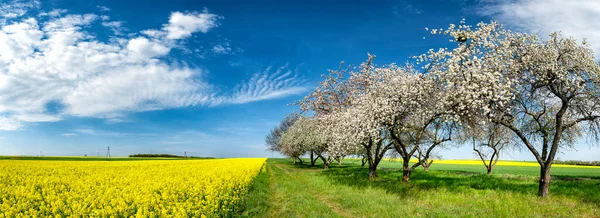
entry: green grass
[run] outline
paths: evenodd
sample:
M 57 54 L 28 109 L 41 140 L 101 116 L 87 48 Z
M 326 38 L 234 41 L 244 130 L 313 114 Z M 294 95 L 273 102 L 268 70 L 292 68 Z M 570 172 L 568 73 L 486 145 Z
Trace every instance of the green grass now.
M 537 176 L 540 168 L 532 167 L 498 166 L 492 176 L 486 176 L 484 166 L 470 165 L 433 164 L 428 172 L 418 170 L 413 173 L 410 183 L 401 183 L 400 163 L 386 161 L 381 163 L 381 168 L 378 172 L 379 179 L 368 181 L 366 167 L 360 167 L 360 161 L 345 161 L 343 166 L 334 165 L 328 170 L 321 169 L 322 165 L 312 168 L 307 165 L 294 165 L 287 159 L 268 159 L 265 173 L 252 190 L 259 198 L 249 199 L 248 203 L 256 213 L 246 215 L 261 217 L 417 217 L 449 217 L 456 216 L 479 217 L 595 217 L 600 215 L 600 169 L 586 168 L 553 168 L 549 198 L 537 198 Z
M 249 188 L 249 192 L 246 198 L 241 211 L 240 212 L 240 217 L 260 217 L 264 216 L 267 212 L 269 203 L 268 201 L 269 189 L 269 175 L 265 166 L 258 175 L 254 178 L 252 183 Z
M 596 179 L 600 179 L 600 168 L 586 168 L 560 167 L 554 166 L 551 170 L 552 176 L 565 177 L 595 177 Z M 515 175 L 538 176 L 540 175 L 540 168 L 537 166 L 496 166 L 493 170 L 493 174 L 506 174 Z M 486 174 L 486 169 L 483 165 L 449 164 L 437 164 L 434 162 L 430 168 L 430 170 L 456 171 L 463 171 Z M 382 161 L 378 167 L 385 169 L 402 169 L 401 163 L 388 161 Z M 352 159 L 344 161 L 344 165 L 351 166 L 360 166 L 360 160 L 353 160 Z
M 430 217 L 451 217 L 455 216 L 480 217 L 600 217 L 600 168 L 577 168 L 553 167 L 550 188 L 549 198 L 537 198 L 537 178 L 540 168 L 531 166 L 497 166 L 492 176 L 485 175 L 485 169 L 482 165 L 433 164 L 428 173 L 418 169 L 412 174 L 410 183 L 402 183 L 401 163 L 383 160 L 378 170 L 378 179 L 368 180 L 366 167 L 360 167 L 360 160 L 346 159 L 342 167 L 334 163 L 329 170 L 322 170 L 322 164 L 312 167 L 306 165 L 295 165 L 286 159 L 268 159 L 264 170 L 253 181 L 245 200 L 245 204 L 241 205 L 238 216 L 245 217 Z M 185 160 L 174 158 L 138 158 L 118 157 L 109 159 L 92 157 L 48 157 L 0 156 L 0 160 L 46 160 L 69 161 L 125 161 L 148 160 Z

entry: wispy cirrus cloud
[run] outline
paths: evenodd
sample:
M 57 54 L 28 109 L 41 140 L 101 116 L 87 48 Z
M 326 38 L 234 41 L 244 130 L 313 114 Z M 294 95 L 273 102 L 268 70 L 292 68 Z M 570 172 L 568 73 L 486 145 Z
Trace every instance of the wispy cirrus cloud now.
M 65 133 L 65 134 L 73 136 L 74 135 L 89 135 L 94 136 L 113 137 L 120 137 L 131 136 L 135 134 L 130 133 L 118 132 L 102 130 L 92 129 L 76 129 L 69 133 Z
M 594 21 L 600 20 L 600 1 L 596 0 L 579 0 L 575 1 L 563 0 L 487 0 L 481 1 L 477 10 L 479 14 L 489 16 L 512 28 L 531 33 L 539 33 L 543 38 L 556 31 L 560 31 L 565 35 L 581 39 L 585 38 L 590 44 L 597 54 L 600 53 L 600 23 Z
M 296 95 L 307 91 L 308 87 L 305 81 L 299 78 L 297 72 L 293 72 L 287 64 L 275 69 L 271 66 L 267 67 L 264 71 L 253 74 L 249 81 L 243 83 L 235 88 L 233 93 L 229 96 L 218 98 L 220 99 L 214 102 L 216 104 L 240 104 L 263 100 L 280 98 L 291 95 Z
M 60 134 L 62 136 L 68 137 L 84 135 L 90 136 L 113 137 L 152 137 L 159 136 L 159 134 L 153 133 L 142 133 L 136 132 L 138 133 L 130 132 L 122 132 L 106 130 L 93 128 L 82 128 L 80 129 L 76 129 Z
M 180 43 L 194 34 L 206 33 L 219 26 L 221 16 L 207 11 L 197 12 L 172 12 L 166 23 L 159 28 L 145 30 L 125 36 L 118 31 L 125 29 L 123 21 L 111 21 L 108 15 L 84 14 L 68 14 L 66 10 L 56 9 L 38 17 L 27 16 L 27 10 L 35 10 L 40 7 L 38 2 L 28 3 L 9 2 L 0 4 L 0 34 L 0 119 L 0 130 L 15 130 L 24 128 L 28 123 L 45 122 L 55 122 L 70 116 L 99 118 L 116 122 L 123 121 L 128 113 L 196 106 L 214 106 L 226 104 L 239 104 L 282 97 L 297 94 L 305 90 L 297 76 L 293 76 L 283 68 L 270 73 L 270 68 L 264 72 L 255 74 L 249 81 L 240 85 L 235 90 L 217 91 L 214 85 L 204 79 L 207 71 L 198 67 L 191 67 L 187 63 L 169 58 L 173 51 L 181 49 Z M 100 41 L 88 28 L 98 22 L 114 32 L 109 41 Z M 228 43 L 212 48 L 213 52 L 222 53 L 231 51 Z M 54 111 L 49 108 L 54 104 L 60 105 L 60 110 Z M 104 12 L 108 8 L 97 7 Z

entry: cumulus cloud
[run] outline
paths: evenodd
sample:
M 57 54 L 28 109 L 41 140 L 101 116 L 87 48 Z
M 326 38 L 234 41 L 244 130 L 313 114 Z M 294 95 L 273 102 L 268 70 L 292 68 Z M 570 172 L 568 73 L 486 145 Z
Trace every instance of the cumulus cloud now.
M 147 38 L 143 37 L 138 37 L 132 39 L 128 41 L 127 48 L 130 53 L 134 56 L 140 59 L 145 59 L 162 56 L 168 54 L 171 48 L 164 45 L 159 42 L 155 42 L 151 41 Z
M 95 23 L 104 21 L 106 28 L 117 27 L 121 28 L 122 23 L 107 23 L 108 17 L 91 14 L 62 14 L 66 12 L 61 10 L 48 16 L 12 18 L 11 22 L 0 22 L 0 87 L 0 130 L 14 130 L 23 129 L 27 123 L 46 122 L 55 122 L 70 116 L 102 118 L 111 122 L 119 122 L 126 121 L 126 114 L 136 112 L 193 106 L 212 106 L 226 104 L 237 104 L 280 97 L 298 93 L 304 90 L 296 77 L 291 77 L 291 73 L 281 68 L 271 75 L 269 70 L 253 76 L 247 84 L 243 84 L 233 92 L 216 92 L 214 86 L 203 79 L 207 71 L 168 57 L 172 51 L 179 48 L 180 42 L 195 33 L 205 33 L 218 26 L 217 22 L 220 16 L 206 12 L 173 12 L 168 20 L 160 29 L 150 29 L 126 36 L 112 36 L 108 42 L 98 40 L 88 29 Z M 12 10 L 17 6 L 0 6 L 0 14 Z M 81 130 L 80 134 L 93 134 Z M 26 14 L 17 10 L 20 17 Z M 30 7 L 26 5 L 19 8 Z
M 40 16 L 44 16 L 57 17 L 61 15 L 62 14 L 66 13 L 68 11 L 65 9 L 54 9 L 49 12 L 43 12 L 38 15 Z
M 202 13 L 193 13 L 185 14 L 180 12 L 176 12 L 172 13 L 169 19 L 169 23 L 164 26 L 163 28 L 167 33 L 166 37 L 169 39 L 179 39 L 189 37 L 192 33 L 196 32 L 200 32 L 205 33 L 218 25 L 217 20 L 221 17 L 215 14 L 211 14 L 206 11 Z
M 14 18 L 22 16 L 26 14 L 29 10 L 39 8 L 40 6 L 40 2 L 36 0 L 34 1 L 9 0 L 4 2 L 0 2 L 0 17 L 7 18 Z
M 581 40 L 584 38 L 590 43 L 596 54 L 600 54 L 600 23 L 594 21 L 600 20 L 600 1 L 596 0 L 579 0 L 575 1 L 563 0 L 513 0 L 507 1 L 489 0 L 483 2 L 482 6 L 478 10 L 480 14 L 490 16 L 513 28 L 532 33 L 538 33 L 544 37 L 552 32 L 561 31 L 566 36 L 572 36 Z

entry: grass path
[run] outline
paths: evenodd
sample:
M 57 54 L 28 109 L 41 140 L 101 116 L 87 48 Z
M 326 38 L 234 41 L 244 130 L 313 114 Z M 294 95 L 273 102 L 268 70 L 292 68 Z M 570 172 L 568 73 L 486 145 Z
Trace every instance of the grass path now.
M 322 187 L 316 187 L 311 178 L 315 174 L 307 170 L 307 172 L 302 172 L 298 169 L 287 167 L 280 163 L 267 164 L 270 181 L 270 189 L 273 194 L 272 199 L 268 201 L 273 203 L 268 217 L 315 217 L 323 215 L 327 215 L 327 217 L 351 217 L 351 215 L 343 212 L 335 202 L 331 202 L 326 195 L 319 193 Z
M 441 169 L 428 172 L 416 171 L 408 184 L 400 182 L 401 172 L 386 163 L 386 167 L 378 172 L 379 178 L 370 182 L 366 177 L 366 169 L 350 164 L 343 166 L 334 166 L 329 170 L 296 165 L 282 159 L 268 159 L 266 170 L 259 185 L 255 185 L 250 193 L 262 193 L 249 200 L 254 212 L 242 214 L 249 217 L 429 217 L 467 216 L 472 217 L 600 217 L 600 178 L 593 176 L 572 180 L 556 180 L 551 186 L 551 196 L 545 200 L 535 196 L 536 188 L 535 177 L 518 173 L 524 169 L 513 170 L 518 174 L 504 174 L 489 176 L 476 172 L 468 172 L 468 168 L 451 171 L 440 165 Z M 507 172 L 513 172 L 507 167 Z

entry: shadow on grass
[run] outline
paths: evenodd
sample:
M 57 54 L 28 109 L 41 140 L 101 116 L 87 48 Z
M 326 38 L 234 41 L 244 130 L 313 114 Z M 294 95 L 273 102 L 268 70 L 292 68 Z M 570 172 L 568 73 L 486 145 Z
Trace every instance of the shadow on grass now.
M 432 170 L 428 172 L 417 170 L 412 173 L 409 184 L 401 181 L 402 175 L 402 171 L 396 168 L 382 168 L 377 171 L 378 178 L 373 180 L 367 178 L 367 167 L 351 166 L 346 165 L 342 166 L 332 165 L 329 170 L 324 170 L 319 173 L 326 176 L 336 183 L 363 189 L 368 187 L 379 188 L 406 198 L 417 196 L 422 192 L 427 191 L 427 192 L 442 188 L 450 192 L 463 193 L 470 189 L 485 190 L 498 190 L 530 195 L 536 195 L 538 188 L 537 178 L 533 176 L 517 175 L 505 174 L 489 176 L 485 174 L 470 171 L 456 170 Z M 559 195 L 566 196 L 581 200 L 586 203 L 591 203 L 600 204 L 600 177 L 596 176 L 553 176 L 550 186 L 550 195 Z M 322 169 L 322 164 L 312 167 L 309 165 L 295 165 L 284 162 L 280 162 L 299 169 Z
M 600 176 L 572 176 L 559 175 L 555 176 L 552 176 L 552 179 L 556 179 L 564 181 L 578 181 L 595 180 L 600 180 Z M 599 189 L 598 191 L 600 191 Z

